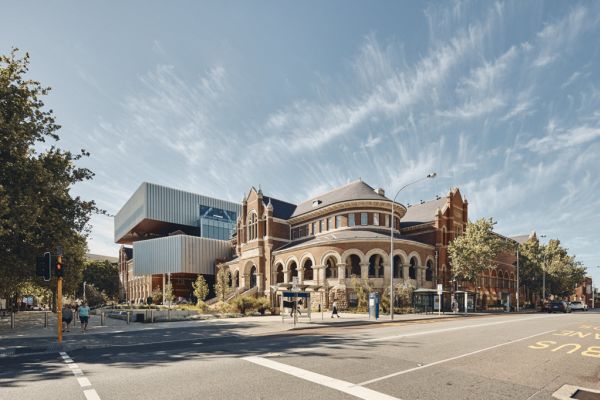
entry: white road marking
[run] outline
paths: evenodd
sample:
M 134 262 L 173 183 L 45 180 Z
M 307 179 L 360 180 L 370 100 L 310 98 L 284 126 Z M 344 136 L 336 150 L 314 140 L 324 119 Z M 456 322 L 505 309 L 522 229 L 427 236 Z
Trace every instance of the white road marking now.
M 77 380 L 81 387 L 93 386 L 91 384 L 91 383 L 88 378 L 84 377 L 78 377 Z
M 518 342 L 522 341 L 553 332 L 556 330 L 550 330 L 544 332 L 513 340 L 471 352 L 457 356 L 434 362 L 413 368 L 406 370 L 401 371 L 384 376 L 359 383 L 358 385 L 366 385 L 397 376 L 420 370 L 437 365 L 462 358 L 494 349 Z
M 320 374 L 271 360 L 256 356 L 251 356 L 242 358 L 245 360 L 261 366 L 285 373 L 304 380 L 311 382 L 366 400 L 400 400 L 396 398 L 370 389 L 359 386 L 350 382 L 340 380 Z
M 68 364 L 68 367 L 72 369 L 74 369 L 79 368 L 78 364 L 74 363 L 70 364 Z
M 65 352 L 60 352 L 58 353 L 62 356 L 67 356 L 67 353 Z
M 433 330 L 412 333 L 402 334 L 378 338 L 367 339 L 363 339 L 363 342 L 371 342 L 388 341 L 392 339 L 396 339 L 430 334 L 447 332 L 452 331 L 475 328 L 497 325 L 515 322 L 527 321 L 542 318 L 548 318 L 553 316 L 544 316 L 540 317 L 536 317 L 522 318 L 504 321 L 499 321 L 479 324 L 437 329 Z
M 63 361 L 68 364 L 75 362 L 70 358 L 65 358 Z
M 78 368 L 79 369 L 73 369 L 72 372 L 75 376 L 83 376 L 83 372 L 82 370 Z
M 95 389 L 87 389 L 89 390 L 84 390 L 84 392 L 83 392 L 87 400 L 101 400 Z

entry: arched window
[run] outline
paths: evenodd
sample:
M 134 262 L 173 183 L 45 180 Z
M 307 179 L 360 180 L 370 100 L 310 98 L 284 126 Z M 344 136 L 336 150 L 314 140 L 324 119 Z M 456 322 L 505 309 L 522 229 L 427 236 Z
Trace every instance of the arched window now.
M 306 259 L 306 260 L 303 267 L 304 269 L 304 280 L 312 280 L 314 279 L 313 268 L 313 264 L 311 259 Z
M 373 254 L 369 259 L 369 278 L 372 278 L 383 277 L 384 271 L 383 262 L 383 258 L 382 256 L 378 254 Z
M 284 278 L 283 267 L 281 264 L 278 264 L 276 270 L 276 283 L 282 283 L 284 282 Z
M 360 258 L 359 256 L 353 254 L 348 257 L 348 258 L 346 262 L 347 267 L 347 272 L 346 277 L 350 278 L 353 274 L 354 275 L 358 277 L 361 277 L 361 273 Z
M 403 266 L 401 257 L 399 255 L 395 255 L 393 259 L 394 270 L 393 273 L 394 278 L 402 278 L 403 276 Z
M 433 279 L 433 262 L 430 260 L 428 260 L 426 266 L 426 281 L 432 281 Z
M 299 276 L 298 275 L 297 265 L 295 261 L 292 261 L 289 268 L 291 274 L 291 278 Z M 293 279 L 290 279 L 290 283 L 291 281 Z
M 252 212 L 248 215 L 247 224 L 247 233 L 248 241 L 256 239 L 258 236 L 258 219 L 256 213 Z
M 416 257 L 412 257 L 410 260 L 409 273 L 409 278 L 412 279 L 416 279 L 416 273 L 418 265 L 418 263 Z
M 233 283 L 235 288 L 239 288 L 239 272 L 240 271 L 236 270 L 233 275 Z
M 256 267 L 254 266 L 253 265 L 250 271 L 250 288 L 257 286 L 257 282 Z
M 325 263 L 325 274 L 326 278 L 337 278 L 338 276 L 337 266 L 336 263 L 335 258 L 331 257 L 329 257 Z

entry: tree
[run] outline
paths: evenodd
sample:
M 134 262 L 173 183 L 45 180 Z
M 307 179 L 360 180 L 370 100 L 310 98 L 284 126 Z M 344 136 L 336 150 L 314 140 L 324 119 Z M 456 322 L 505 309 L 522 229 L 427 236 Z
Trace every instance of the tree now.
M 84 259 L 87 237 L 90 231 L 89 220 L 93 212 L 100 212 L 93 201 L 86 201 L 77 196 L 72 196 L 70 191 L 74 184 L 92 179 L 93 174 L 89 169 L 77 167 L 77 162 L 90 154 L 83 150 L 77 154 L 60 149 L 54 144 L 43 146 L 48 141 L 57 142 L 60 126 L 56 123 L 53 111 L 45 109 L 42 97 L 49 93 L 50 88 L 42 86 L 39 82 L 25 78 L 29 67 L 29 54 L 19 58 L 18 49 L 13 49 L 8 56 L 0 55 L 0 260 L 0 297 L 15 299 L 25 285 L 31 283 L 44 286 L 44 282 L 35 276 L 35 257 L 48 250 L 54 253 L 58 245 L 63 248 L 65 269 L 64 290 L 68 292 L 74 290 L 79 281 Z M 50 287 L 55 287 L 54 277 Z
M 230 290 L 231 275 L 228 269 L 222 267 L 218 269 L 218 270 L 214 286 L 214 290 L 217 296 L 220 301 L 225 301 L 225 299 Z
M 162 293 L 162 291 L 159 286 L 156 286 L 153 290 L 151 294 L 152 299 L 154 304 L 158 304 L 162 303 L 163 298 Z
M 209 293 L 209 287 L 203 275 L 198 275 L 195 282 L 192 283 L 193 288 L 194 290 L 194 294 L 197 298 L 197 304 L 199 305 L 205 300 Z
M 532 297 L 533 293 L 541 293 L 542 281 L 542 248 L 536 236 L 533 236 L 519 246 L 519 277 L 520 285 L 528 289 L 529 293 L 529 301 L 533 301 Z
M 89 261 L 85 263 L 83 274 L 82 282 L 84 281 L 88 284 L 93 284 L 97 289 L 103 293 L 110 299 L 116 299 L 119 294 L 119 279 L 118 268 L 116 264 L 111 263 L 107 260 L 101 261 Z
M 169 305 L 169 307 L 174 299 L 174 294 L 172 284 L 171 282 L 167 282 L 165 286 L 164 297 L 163 301 L 168 303 Z
M 459 277 L 466 281 L 473 282 L 477 276 L 488 269 L 496 267 L 496 257 L 501 253 L 509 248 L 509 244 L 504 239 L 493 233 L 493 227 L 496 223 L 491 219 L 482 218 L 473 223 L 468 222 L 465 233 L 454 239 L 447 248 L 451 259 L 453 274 L 455 277 Z
M 585 276 L 586 270 L 583 265 L 575 260 L 575 256 L 569 255 L 567 249 L 562 247 L 559 240 L 555 239 L 549 241 L 547 245 L 543 247 L 542 252 L 544 255 L 544 263 L 543 267 L 546 271 L 546 294 L 551 293 L 561 297 L 568 296 L 574 293 L 575 285 L 581 282 Z

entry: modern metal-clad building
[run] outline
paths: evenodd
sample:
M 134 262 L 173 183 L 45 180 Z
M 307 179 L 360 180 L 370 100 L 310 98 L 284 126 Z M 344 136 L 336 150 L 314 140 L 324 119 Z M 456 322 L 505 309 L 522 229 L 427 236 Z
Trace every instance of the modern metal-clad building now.
M 204 275 L 210 283 L 215 273 L 215 261 L 231 258 L 233 249 L 229 240 L 236 226 L 236 220 L 242 210 L 240 204 L 150 183 L 143 182 L 115 216 L 115 242 L 125 245 L 133 245 L 133 249 L 122 246 L 122 255 L 120 265 L 121 281 L 125 283 L 125 291 L 128 300 L 136 302 L 145 301 L 155 287 L 164 288 L 165 282 L 172 279 L 175 296 L 189 299 L 191 292 L 191 284 L 198 274 Z

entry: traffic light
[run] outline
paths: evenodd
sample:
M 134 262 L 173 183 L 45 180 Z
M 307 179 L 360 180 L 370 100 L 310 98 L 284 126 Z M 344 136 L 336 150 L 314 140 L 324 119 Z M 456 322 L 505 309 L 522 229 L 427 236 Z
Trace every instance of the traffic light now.
M 36 276 L 43 276 L 44 281 L 50 281 L 51 277 L 51 256 L 49 252 L 45 252 L 43 256 L 38 256 L 36 259 Z
M 62 255 L 59 255 L 54 258 L 54 272 L 56 277 L 63 277 L 64 272 L 64 268 L 62 260 Z

